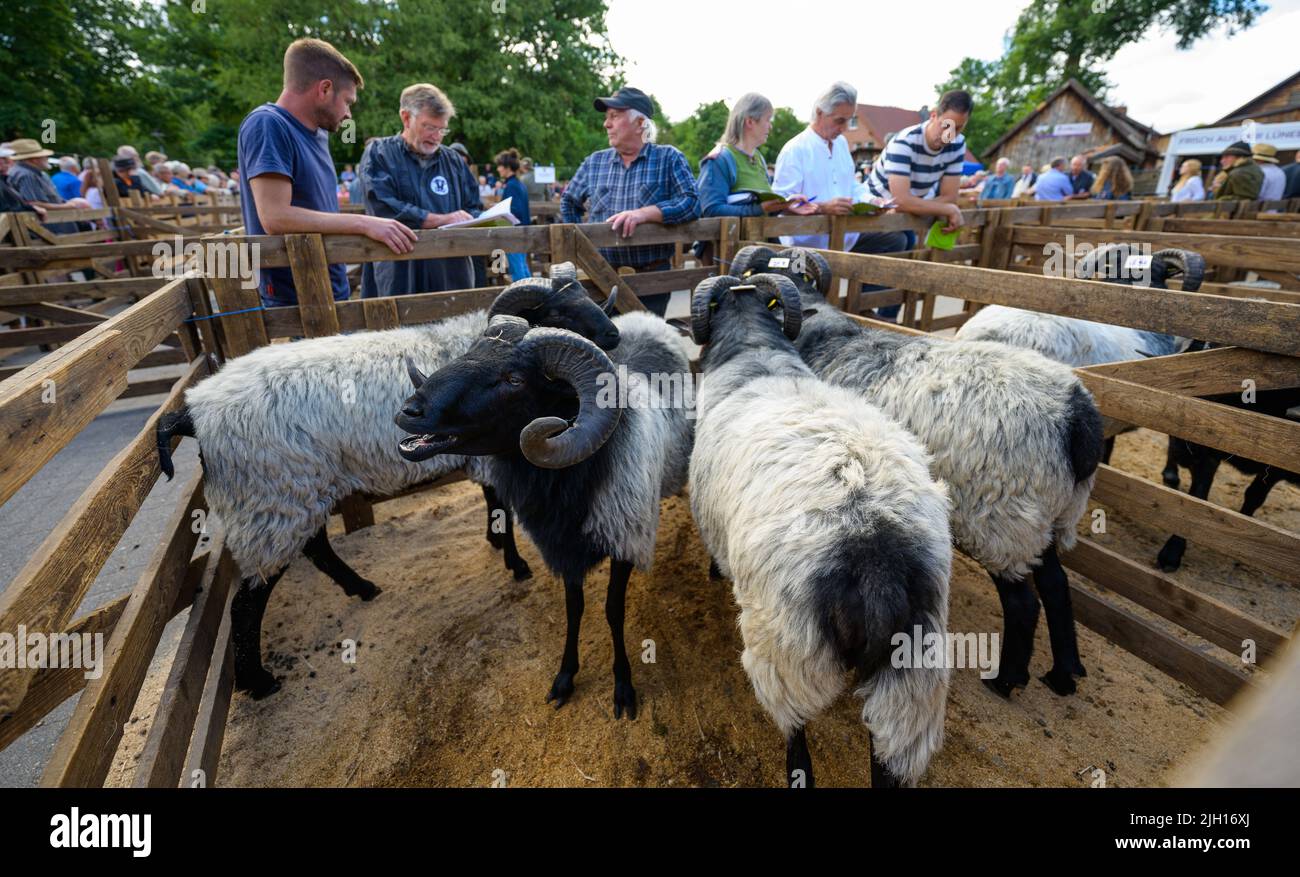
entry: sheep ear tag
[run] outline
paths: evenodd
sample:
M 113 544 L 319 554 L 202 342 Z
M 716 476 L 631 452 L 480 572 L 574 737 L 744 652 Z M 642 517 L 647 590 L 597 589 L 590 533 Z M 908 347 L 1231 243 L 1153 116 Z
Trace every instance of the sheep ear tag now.
M 789 257 L 772 257 L 767 264 L 768 269 L 789 269 L 791 261 Z

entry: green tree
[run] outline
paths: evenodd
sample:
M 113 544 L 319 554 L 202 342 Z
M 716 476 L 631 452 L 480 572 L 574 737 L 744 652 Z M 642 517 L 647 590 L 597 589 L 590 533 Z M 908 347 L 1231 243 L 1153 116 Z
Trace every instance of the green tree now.
M 1152 28 L 1176 33 L 1178 49 L 1189 49 L 1197 40 L 1221 28 L 1229 36 L 1251 26 L 1267 8 L 1257 0 L 1033 0 L 1019 16 L 1006 41 L 1003 57 L 993 62 L 967 58 L 954 68 L 937 92 L 958 86 L 971 92 L 977 101 L 967 131 L 972 150 L 978 153 L 1055 89 L 1073 77 L 1103 100 L 1111 86 L 1103 68 L 1121 48 L 1142 38 Z
M 788 141 L 807 127 L 807 123 L 799 120 L 791 109 L 786 107 L 778 107 L 775 112 L 768 138 L 763 148 L 764 154 L 770 163 L 774 163 L 781 150 Z

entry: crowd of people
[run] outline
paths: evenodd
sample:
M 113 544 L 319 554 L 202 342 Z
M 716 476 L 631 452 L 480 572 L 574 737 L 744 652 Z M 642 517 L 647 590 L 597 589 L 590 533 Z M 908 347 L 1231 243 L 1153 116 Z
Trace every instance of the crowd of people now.
M 677 148 L 658 143 L 651 98 L 632 86 L 592 99 L 610 146 L 586 157 L 568 182 L 554 188 L 536 181 L 533 161 L 508 148 L 483 165 L 475 164 L 463 143 L 447 141 L 456 109 L 446 92 L 431 83 L 415 83 L 402 90 L 396 111 L 402 128 L 396 135 L 368 138 L 360 162 L 336 176 L 328 139 L 347 120 L 364 80 L 356 66 L 329 43 L 304 37 L 291 44 L 284 55 L 284 85 L 277 100 L 252 109 L 239 128 L 237 170 L 201 169 L 123 145 L 112 160 L 113 182 L 121 196 L 135 190 L 147 199 L 175 195 L 183 198 L 213 190 L 238 191 L 247 234 L 338 233 L 365 235 L 401 254 L 412 251 L 419 231 L 470 221 L 482 214 L 486 202 L 510 198 L 510 211 L 521 225 L 530 223 L 532 203 L 558 196 L 562 222 L 606 223 L 623 238 L 645 223 L 673 225 L 713 216 L 848 215 L 862 204 L 941 221 L 949 234 L 964 224 L 958 196 L 971 195 L 982 201 L 1029 198 L 1041 201 L 1131 200 L 1134 177 L 1125 160 L 1112 154 L 1090 171 L 1088 156 L 1056 157 L 1036 171 L 1028 163 L 1013 177 L 1009 157 L 997 159 L 993 172 L 964 176 L 966 145 L 963 133 L 974 105 L 969 92 L 948 90 L 926 118 L 895 134 L 870 165 L 857 166 L 844 135 L 857 111 L 857 92 L 849 83 L 836 82 L 814 100 L 809 126 L 785 143 L 773 162 L 763 152 L 775 112 L 770 99 L 753 92 L 736 101 L 715 148 L 701 159 L 697 175 Z M 0 145 L 0 209 L 33 209 L 47 219 L 51 211 L 104 205 L 97 163 L 63 156 L 54 175 L 45 172 L 53 153 L 32 139 Z M 1239 142 L 1227 147 L 1208 181 L 1198 160 L 1183 161 L 1171 200 L 1285 198 L 1300 194 L 1297 167 L 1279 168 L 1274 146 Z M 362 278 L 362 297 L 470 288 L 487 284 L 482 258 L 453 257 L 366 263 Z M 602 248 L 610 265 L 655 272 L 673 267 L 671 244 Z M 845 247 L 859 253 L 897 253 L 917 245 L 912 231 L 848 233 Z M 297 304 L 290 269 L 269 267 L 260 273 L 260 293 L 265 307 Z M 830 238 L 824 234 L 781 237 L 785 246 L 827 247 Z M 330 266 L 335 298 L 350 296 L 344 265 Z M 526 253 L 507 254 L 511 279 L 529 276 Z M 648 309 L 663 314 L 669 295 L 644 296 Z M 340 212 L 346 203 L 364 206 L 364 212 Z

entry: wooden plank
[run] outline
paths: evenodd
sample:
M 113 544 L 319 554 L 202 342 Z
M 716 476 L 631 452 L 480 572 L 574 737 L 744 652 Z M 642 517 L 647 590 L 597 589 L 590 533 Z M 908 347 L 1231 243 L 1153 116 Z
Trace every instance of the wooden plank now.
M 1076 620 L 1170 676 L 1218 704 L 1226 706 L 1239 691 L 1253 686 L 1247 673 L 1240 668 L 1199 650 L 1114 602 L 1071 583 L 1071 600 Z
M 176 383 L 171 394 L 126 447 L 119 451 L 90 484 L 0 596 L 0 631 L 13 631 L 21 624 L 34 631 L 55 631 L 65 629 L 71 617 L 157 479 L 159 472 L 155 430 L 159 417 L 180 407 L 185 389 L 207 374 L 206 360 L 196 360 Z M 31 671 L 8 670 L 0 674 L 0 714 L 11 712 L 20 704 L 31 680 Z
M 127 372 L 166 337 L 190 311 L 182 280 L 177 280 L 163 290 L 93 328 L 74 342 L 33 364 L 0 385 L 0 504 L 6 502 L 21 486 L 127 387 Z
M 234 562 L 219 536 L 208 549 L 209 563 L 177 649 L 134 775 L 133 786 L 139 788 L 176 787 L 180 779 L 222 619 L 232 591 L 231 584 L 238 574 Z
M 1271 301 L 1292 304 L 1300 304 L 1300 292 L 1262 287 L 1255 287 L 1233 284 L 1213 282 L 1203 282 L 1198 288 L 1197 293 L 1247 299 Z M 1008 265 L 1004 270 L 1040 276 L 1044 274 L 1042 265 Z M 1182 291 L 1183 284 L 1180 278 L 1168 281 L 1168 289 Z
M 310 338 L 338 334 L 340 330 L 336 312 L 330 275 L 321 236 L 317 234 L 291 234 L 285 236 L 285 244 L 289 255 L 292 274 L 305 335 Z
M 55 747 L 41 779 L 42 787 L 88 787 L 102 785 L 165 625 L 191 559 L 198 535 L 192 527 L 191 512 L 204 507 L 201 471 L 196 469 L 188 478 L 182 496 L 187 497 L 172 513 L 165 541 L 157 547 L 139 579 L 105 649 L 102 676 L 89 681 L 66 728 Z
M 215 359 L 218 366 L 225 363 L 213 318 L 209 287 L 204 277 L 191 277 L 187 282 L 187 287 L 193 312 L 191 318 L 201 340 L 204 351 Z
M 573 241 L 576 262 L 596 283 L 607 298 L 615 286 L 620 287 L 616 306 L 621 313 L 647 310 L 636 294 L 634 288 L 634 282 L 623 276 L 619 275 L 605 259 L 594 244 L 581 229 L 574 229 Z
M 233 588 L 227 602 L 227 608 L 221 614 L 221 622 L 213 652 L 213 658 L 204 687 L 189 751 L 181 779 L 181 787 L 214 786 L 234 684 L 233 646 L 230 634 L 231 621 L 229 603 L 233 596 Z
M 1122 421 L 1142 426 L 1292 471 L 1300 471 L 1300 424 L 1192 397 L 1184 396 L 1097 374 L 1085 369 L 1077 369 L 1077 373 L 1090 391 L 1102 413 Z
M 1286 631 L 1257 620 L 1215 599 L 1184 586 L 1160 571 L 1135 562 L 1091 539 L 1080 538 L 1074 549 L 1061 556 L 1061 562 L 1079 574 L 1186 629 L 1235 654 L 1241 655 L 1246 641 L 1255 643 L 1261 656 L 1272 657 L 1279 654 L 1288 642 Z
M 366 328 L 373 331 L 377 331 L 398 328 L 400 324 L 396 303 L 392 297 L 361 299 Z
M 37 672 L 26 696 L 16 712 L 0 716 L 0 751 L 33 727 L 52 710 L 84 688 L 87 680 L 83 668 L 44 668 Z M 88 613 L 72 623 L 65 633 L 78 635 L 87 634 L 93 636 L 98 633 L 107 640 L 129 600 L 128 594 Z M 192 604 L 209 557 L 205 551 L 192 561 L 181 590 L 171 610 L 171 619 Z
M 1163 226 L 1164 232 L 1179 233 L 1228 235 L 1245 235 L 1250 236 L 1300 238 L 1300 223 L 1262 220 L 1262 215 L 1253 220 L 1240 219 L 1222 220 L 1196 219 L 1169 219 Z
M 486 309 L 501 292 L 502 287 L 485 287 L 460 291 L 416 294 L 391 297 L 397 310 L 399 325 L 412 325 L 431 322 L 475 310 Z M 274 338 L 304 334 L 298 307 L 275 307 L 254 314 L 264 316 L 262 324 L 269 337 Z M 365 300 L 339 301 L 336 306 L 341 331 L 359 331 L 367 328 L 365 320 Z
M 1018 226 L 1014 234 L 1014 242 L 1019 245 L 1041 245 L 1063 242 L 1067 233 L 1073 234 L 1075 245 L 1086 243 L 1094 245 L 1119 241 L 1134 243 L 1150 243 L 1154 249 L 1175 247 L 1194 250 L 1202 255 L 1208 264 L 1242 268 L 1267 268 L 1290 271 L 1300 271 L 1300 250 L 1294 240 L 1278 237 L 1241 237 L 1229 235 L 1203 235 L 1182 233 L 1096 230 L 1072 228 L 1032 227 Z
M 1252 380 L 1257 391 L 1300 386 L 1300 359 L 1274 355 L 1237 347 L 1226 347 L 1158 357 L 1088 366 L 1086 371 L 1180 394 L 1202 396 L 1244 392 L 1243 380 Z
M 1300 305 L 1235 299 L 1219 296 L 1132 287 L 1099 281 L 1025 275 L 976 267 L 899 260 L 881 256 L 818 250 L 845 275 L 858 267 L 866 279 L 873 283 L 1051 313 L 1213 341 L 1294 356 L 1300 354 Z
M 1145 524 L 1172 533 L 1187 533 L 1198 543 L 1279 578 L 1293 587 L 1300 587 L 1300 535 L 1164 486 L 1144 480 L 1102 464 L 1099 468 L 1091 498 Z
M 222 316 L 218 317 L 225 343 L 223 353 L 227 359 L 236 357 L 269 343 L 268 330 L 263 320 L 264 314 L 258 289 L 244 287 L 240 280 L 230 277 L 215 276 L 208 278 Z M 295 334 L 301 334 L 301 321 Z
M 109 317 L 82 309 L 47 303 L 16 304 L 7 305 L 9 311 L 59 324 L 83 325 L 88 326 L 104 322 Z

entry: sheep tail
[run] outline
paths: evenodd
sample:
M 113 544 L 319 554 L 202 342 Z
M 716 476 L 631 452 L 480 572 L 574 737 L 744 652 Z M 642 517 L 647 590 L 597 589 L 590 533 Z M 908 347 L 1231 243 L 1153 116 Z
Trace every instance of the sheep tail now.
M 171 457 L 171 442 L 174 437 L 181 436 L 195 438 L 194 425 L 187 405 L 183 405 L 176 412 L 163 415 L 156 426 L 157 446 L 161 470 L 169 481 L 174 477 L 174 468 Z

